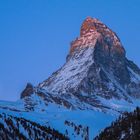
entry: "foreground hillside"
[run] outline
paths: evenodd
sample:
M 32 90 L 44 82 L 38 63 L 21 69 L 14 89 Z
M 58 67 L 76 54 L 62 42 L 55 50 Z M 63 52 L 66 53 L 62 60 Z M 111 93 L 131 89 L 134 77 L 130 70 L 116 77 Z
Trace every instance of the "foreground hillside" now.
M 27 120 L 24 118 L 19 117 L 15 117 L 11 115 L 7 115 L 6 113 L 2 113 L 1 115 L 0 113 L 0 140 L 40 140 L 44 139 L 47 140 L 68 140 L 68 138 L 64 135 L 53 129 L 50 129 L 52 128 L 46 126 L 46 127 L 40 125 L 34 122 Z
M 105 128 L 104 131 L 99 134 L 99 136 L 98 136 L 93 140 L 140 140 L 140 109 L 138 106 L 135 111 L 134 109 L 134 112 L 128 113 L 127 112 L 125 113 L 121 116 L 114 122 L 112 122 L 111 126 Z

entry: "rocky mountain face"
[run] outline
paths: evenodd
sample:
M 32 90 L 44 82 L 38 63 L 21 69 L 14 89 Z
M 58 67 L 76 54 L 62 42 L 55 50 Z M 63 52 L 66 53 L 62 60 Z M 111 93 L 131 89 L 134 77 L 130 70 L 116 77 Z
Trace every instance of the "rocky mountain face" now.
M 108 106 L 103 103 L 100 98 L 106 99 L 108 100 L 114 98 L 118 100 L 122 99 L 132 104 L 134 98 L 140 97 L 140 69 L 131 61 L 126 58 L 126 53 L 124 48 L 120 40 L 116 34 L 103 23 L 97 19 L 92 18 L 88 17 L 83 23 L 81 27 L 80 33 L 80 37 L 76 38 L 76 40 L 72 41 L 70 51 L 67 57 L 66 63 L 57 71 L 51 75 L 48 79 L 41 83 L 36 87 L 39 89 L 43 89 L 57 97 L 60 102 L 60 104 L 66 103 L 68 107 L 79 108 L 83 109 L 87 107 L 91 109 L 95 106 L 101 108 L 108 108 Z M 77 106 L 81 102 L 88 105 L 85 107 Z M 68 100 L 76 98 L 75 104 Z
M 21 94 L 21 99 L 16 102 L 0 102 L 0 115 L 4 113 L 11 116 L 11 120 L 15 118 L 23 118 L 29 121 L 34 122 L 39 125 L 46 128 L 50 127 L 59 132 L 56 134 L 63 134 L 63 139 L 68 138 L 74 140 L 88 140 L 92 139 L 104 128 L 108 125 L 119 115 L 125 111 L 132 111 L 135 107 L 140 105 L 140 68 L 131 61 L 127 59 L 125 50 L 119 38 L 113 31 L 100 21 L 94 18 L 90 17 L 86 18 L 81 27 L 80 36 L 71 42 L 71 47 L 66 59 L 66 63 L 58 70 L 51 75 L 48 79 L 35 86 L 28 84 Z M 6 123 L 5 122 L 1 116 L 0 122 Z M 28 137 L 27 131 L 24 137 Z M 30 127 L 32 131 L 31 124 Z M 39 132 L 39 134 L 44 132 Z M 15 125 L 16 129 L 17 125 Z

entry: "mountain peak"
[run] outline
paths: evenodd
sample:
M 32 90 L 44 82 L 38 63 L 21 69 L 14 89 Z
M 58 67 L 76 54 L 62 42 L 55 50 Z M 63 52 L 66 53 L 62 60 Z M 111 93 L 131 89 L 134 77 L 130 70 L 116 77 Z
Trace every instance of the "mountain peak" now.
M 96 26 L 97 22 L 98 23 L 102 24 L 98 19 L 90 17 L 87 17 L 84 21 L 81 27 L 80 36 L 83 36 L 87 34 L 88 33 L 97 31 Z
M 32 84 L 31 83 L 27 83 L 26 87 L 21 94 L 21 99 L 27 96 L 29 96 L 34 92 L 34 88 Z
M 71 43 L 70 54 L 71 54 L 77 50 L 81 50 L 81 48 L 90 47 L 95 47 L 95 44 L 98 42 L 102 43 L 105 46 L 110 46 L 110 50 L 112 46 L 112 50 L 118 52 L 120 54 L 125 55 L 125 51 L 122 45 L 120 40 L 116 34 L 112 30 L 99 20 L 95 18 L 89 17 L 87 17 L 83 22 L 80 31 L 80 36 L 73 41 Z
M 79 37 L 71 43 L 70 53 L 68 54 L 66 63 L 57 71 L 50 76 L 47 80 L 39 84 L 39 88 L 45 88 L 50 93 L 54 92 L 55 93 L 67 94 L 68 93 L 83 93 L 94 94 L 96 93 L 104 96 L 108 96 L 110 98 L 113 96 L 117 97 L 118 96 L 124 96 L 126 92 L 126 87 L 131 85 L 131 75 L 128 68 L 133 69 L 130 64 L 127 60 L 125 55 L 125 51 L 118 36 L 107 26 L 97 19 L 88 17 L 83 21 L 81 28 Z M 117 86 L 122 93 L 123 94 L 119 94 L 119 91 L 115 90 Z M 113 90 L 109 86 L 111 82 Z

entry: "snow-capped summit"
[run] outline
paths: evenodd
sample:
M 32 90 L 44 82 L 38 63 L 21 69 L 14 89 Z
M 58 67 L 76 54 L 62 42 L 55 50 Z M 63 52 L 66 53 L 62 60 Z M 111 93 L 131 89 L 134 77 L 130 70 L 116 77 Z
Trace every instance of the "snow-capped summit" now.
M 80 49 L 82 47 L 90 47 L 88 46 L 94 47 L 96 42 L 99 41 L 99 42 L 106 41 L 106 43 L 111 43 L 110 45 L 115 48 L 116 50 L 114 51 L 117 51 L 123 54 L 125 53 L 124 47 L 123 49 L 121 42 L 120 41 L 120 40 L 115 33 L 104 24 L 102 22 L 95 18 L 87 17 L 82 24 L 80 32 L 80 37 L 76 38 L 76 40 L 74 41 L 72 41 L 71 46 L 70 52 L 72 53 L 74 50 L 79 48 Z M 113 48 L 112 49 L 113 52 Z

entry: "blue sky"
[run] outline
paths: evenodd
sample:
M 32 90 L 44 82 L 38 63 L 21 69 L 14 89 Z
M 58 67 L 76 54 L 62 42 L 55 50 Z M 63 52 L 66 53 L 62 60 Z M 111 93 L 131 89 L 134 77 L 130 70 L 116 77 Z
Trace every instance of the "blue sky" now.
M 88 16 L 95 17 L 99 19 L 107 25 L 114 31 L 118 34 L 127 52 L 127 57 L 132 60 L 138 65 L 140 66 L 140 34 L 139 36 L 140 28 L 140 1 L 138 0 L 70 0 L 13 0 L 4 0 L 0 2 L 0 100 L 15 100 L 19 99 L 20 94 L 26 85 L 27 82 L 30 82 L 35 85 L 44 80 L 53 72 L 59 68 L 65 61 L 66 55 L 68 54 L 70 46 L 70 42 L 78 36 L 81 24 L 84 19 Z

